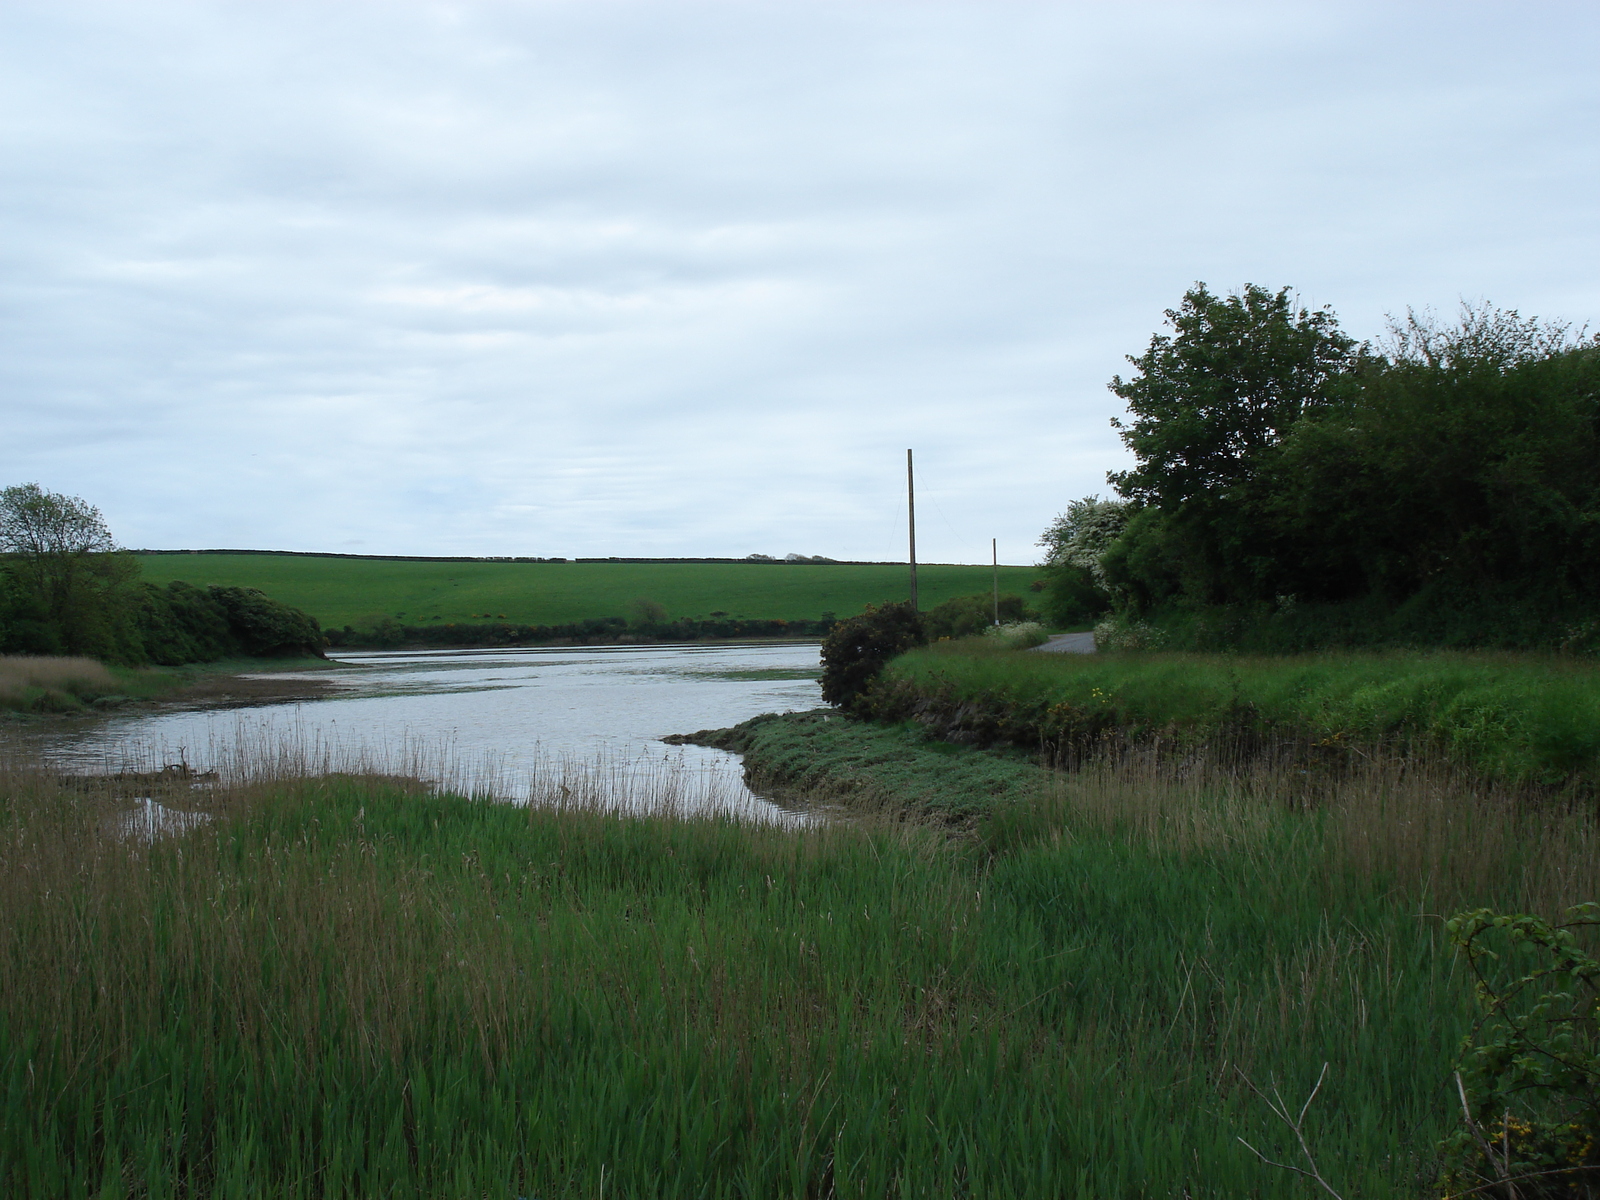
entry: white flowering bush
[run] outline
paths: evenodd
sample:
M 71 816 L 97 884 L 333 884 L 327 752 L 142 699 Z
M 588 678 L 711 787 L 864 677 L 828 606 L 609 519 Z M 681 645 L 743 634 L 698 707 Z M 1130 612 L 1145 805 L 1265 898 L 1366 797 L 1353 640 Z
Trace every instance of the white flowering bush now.
M 1166 632 L 1146 622 L 1113 616 L 1097 624 L 1094 629 L 1095 648 L 1102 651 L 1144 651 L 1161 649 L 1166 641 Z

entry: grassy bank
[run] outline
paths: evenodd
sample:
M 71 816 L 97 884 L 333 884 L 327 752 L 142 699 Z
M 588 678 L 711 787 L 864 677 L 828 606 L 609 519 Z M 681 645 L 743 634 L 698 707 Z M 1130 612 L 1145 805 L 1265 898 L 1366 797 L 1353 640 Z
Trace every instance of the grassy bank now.
M 730 729 L 711 730 L 669 739 L 725 749 L 741 755 L 747 781 L 763 794 L 803 801 L 815 796 L 825 803 L 841 803 L 851 809 L 946 822 L 968 822 L 991 811 L 997 802 L 1036 798 L 1052 787 L 1053 775 L 1022 753 L 979 753 L 932 737 L 915 724 L 892 726 L 849 720 L 832 711 L 761 715 Z
M 1461 790 L 1447 774 L 1375 772 L 1307 802 L 1301 780 L 1126 762 L 995 795 L 967 838 L 911 823 L 848 822 L 798 830 L 683 817 L 613 816 L 583 802 L 582 778 L 550 779 L 543 793 L 579 797 L 564 809 L 514 809 L 362 777 L 282 778 L 200 794 L 174 788 L 157 799 L 210 812 L 214 823 L 154 845 L 108 835 L 135 796 L 110 784 L 71 787 L 21 768 L 1 775 L 0 992 L 8 1019 L 0 1033 L 0 1190 L 13 1196 L 436 1197 L 1274 1197 L 1317 1194 L 1306 1182 L 1259 1164 L 1235 1138 L 1288 1158 L 1294 1147 L 1243 1081 L 1273 1079 L 1299 1102 L 1327 1061 L 1331 1077 L 1308 1122 L 1320 1167 L 1350 1197 L 1430 1195 L 1434 1143 L 1453 1121 L 1448 1069 L 1470 1010 L 1430 914 L 1477 902 L 1545 911 L 1595 894 L 1600 859 L 1592 822 Z M 860 761 L 919 752 L 889 729 L 878 752 L 837 721 L 820 724 Z M 990 755 L 928 750 L 947 769 Z
M 1111 734 L 1137 738 L 1157 735 L 1198 743 L 1227 736 L 1301 739 L 1327 747 L 1401 745 L 1429 750 L 1494 778 L 1545 783 L 1600 779 L 1600 666 L 1587 660 L 1503 652 L 1352 652 L 1280 657 L 1160 653 L 1074 654 L 1015 654 L 967 641 L 933 645 L 896 659 L 885 675 L 899 698 L 892 704 L 945 731 L 1018 741 L 1031 746 Z
M 81 656 L 0 656 L 0 713 L 21 714 L 76 713 L 118 707 L 129 702 L 167 699 L 182 696 L 230 692 L 269 694 L 274 690 L 269 683 L 247 685 L 231 678 L 243 674 L 268 674 L 326 669 L 333 665 L 320 658 L 237 659 L 175 667 L 143 669 L 112 666 Z
M 669 618 L 727 616 L 766 620 L 815 620 L 828 611 L 844 617 L 872 604 L 905 598 L 907 568 L 895 565 L 751 563 L 551 563 L 404 561 L 242 554 L 163 554 L 138 556 L 145 579 L 158 584 L 180 579 L 195 584 L 257 587 L 278 600 L 312 614 L 326 628 L 368 628 L 385 617 L 407 626 L 503 620 L 522 625 L 565 625 L 603 617 L 631 617 L 630 604 L 643 597 L 657 602 Z M 919 568 L 919 586 L 925 607 L 962 595 L 988 591 L 993 580 L 989 566 L 925 565 Z M 1001 567 L 1002 589 L 1022 592 L 1040 573 L 1033 567 Z

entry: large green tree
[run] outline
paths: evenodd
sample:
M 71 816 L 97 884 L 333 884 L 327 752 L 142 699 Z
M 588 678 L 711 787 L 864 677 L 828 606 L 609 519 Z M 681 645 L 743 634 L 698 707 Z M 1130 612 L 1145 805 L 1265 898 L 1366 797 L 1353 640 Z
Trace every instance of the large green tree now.
M 1113 421 L 1138 461 L 1132 469 L 1108 476 L 1117 491 L 1137 507 L 1156 510 L 1133 523 L 1130 532 L 1159 543 L 1170 581 L 1167 587 L 1208 603 L 1272 594 L 1283 587 L 1281 564 L 1294 553 L 1278 543 L 1269 515 L 1280 448 L 1291 429 L 1308 413 L 1329 406 L 1352 389 L 1367 352 L 1341 331 L 1331 310 L 1296 308 L 1287 287 L 1275 292 L 1250 284 L 1234 295 L 1218 296 L 1198 282 L 1166 316 L 1172 333 L 1155 335 L 1143 355 L 1128 358 L 1136 373 L 1112 378 L 1109 388 L 1128 405 L 1129 419 Z
M 77 497 L 48 492 L 34 482 L 0 489 L 0 548 L 8 578 L 9 621 L 22 648 L 35 651 L 126 657 L 132 636 L 130 589 L 138 575 L 137 561 L 119 551 L 98 509 Z

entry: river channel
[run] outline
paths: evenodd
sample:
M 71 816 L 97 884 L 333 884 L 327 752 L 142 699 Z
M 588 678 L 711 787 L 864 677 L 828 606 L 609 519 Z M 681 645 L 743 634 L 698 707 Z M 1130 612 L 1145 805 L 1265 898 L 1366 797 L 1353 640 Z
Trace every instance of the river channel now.
M 36 728 L 26 739 L 43 759 L 70 771 L 142 770 L 181 762 L 196 770 L 270 773 L 274 761 L 290 771 L 366 769 L 430 778 L 454 789 L 516 801 L 538 800 L 576 777 L 602 781 L 607 792 L 638 808 L 664 796 L 680 807 L 791 820 L 797 816 L 745 787 L 738 757 L 711 748 L 663 745 L 662 736 L 731 725 L 758 714 L 819 707 L 819 646 L 814 643 L 748 643 L 744 644 L 338 653 L 333 669 L 272 674 L 273 680 L 303 679 L 325 693 L 319 699 L 247 704 L 168 704 Z

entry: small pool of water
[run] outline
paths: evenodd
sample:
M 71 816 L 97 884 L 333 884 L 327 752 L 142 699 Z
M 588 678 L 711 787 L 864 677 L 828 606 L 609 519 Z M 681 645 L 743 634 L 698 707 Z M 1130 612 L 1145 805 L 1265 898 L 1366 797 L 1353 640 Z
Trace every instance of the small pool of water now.
M 220 708 L 164 706 L 36 730 L 28 739 L 45 759 L 69 770 L 96 771 L 182 762 L 203 771 L 282 763 L 284 769 L 371 769 L 432 778 L 449 785 L 520 801 L 539 793 L 538 781 L 562 770 L 608 773 L 623 792 L 631 781 L 674 779 L 688 806 L 773 816 L 781 810 L 745 787 L 738 757 L 709 748 L 663 745 L 661 736 L 729 726 L 762 713 L 809 709 L 821 705 L 817 643 L 748 643 L 744 644 L 338 653 L 338 667 L 305 676 L 338 685 L 338 692 L 320 700 Z

